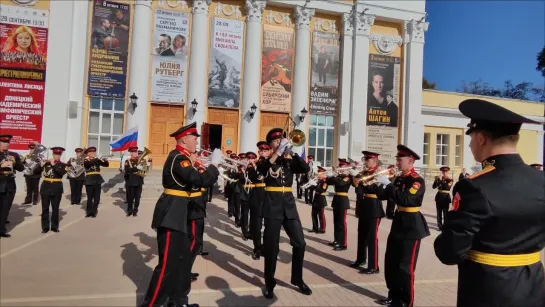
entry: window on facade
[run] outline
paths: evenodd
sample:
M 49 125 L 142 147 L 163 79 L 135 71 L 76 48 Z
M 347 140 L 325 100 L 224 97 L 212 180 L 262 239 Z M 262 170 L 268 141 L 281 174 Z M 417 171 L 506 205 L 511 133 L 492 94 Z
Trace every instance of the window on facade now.
M 97 149 L 98 155 L 108 155 L 111 153 L 109 143 L 117 138 L 123 133 L 125 102 L 124 100 L 119 100 L 99 98 L 91 98 L 89 106 L 88 137 L 87 146 L 95 146 Z
M 332 166 L 334 142 L 335 138 L 334 133 L 334 116 L 316 115 L 310 115 L 310 124 L 308 140 L 308 151 L 307 155 L 312 155 L 315 157 L 315 161 L 320 162 L 323 167 L 330 167 Z
M 424 133 L 424 137 L 423 152 L 423 165 L 429 165 L 429 147 L 430 137 L 430 133 Z
M 449 135 L 447 134 L 437 134 L 436 141 L 436 165 L 439 166 L 444 166 L 448 165 L 448 161 L 449 141 Z
M 455 167 L 460 167 L 462 163 L 461 159 L 462 155 L 462 135 L 456 135 L 455 144 Z

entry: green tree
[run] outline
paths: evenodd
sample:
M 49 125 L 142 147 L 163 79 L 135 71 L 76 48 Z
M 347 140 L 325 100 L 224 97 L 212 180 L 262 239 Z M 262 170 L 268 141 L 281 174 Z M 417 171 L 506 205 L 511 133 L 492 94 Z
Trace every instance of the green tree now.
M 521 100 L 540 101 L 545 102 L 545 89 L 534 87 L 532 82 L 522 82 L 514 85 L 511 80 L 505 81 L 503 88 L 496 88 L 483 81 L 482 78 L 478 80 L 466 83 L 465 80 L 457 91 L 460 92 L 469 94 L 504 98 Z
M 536 69 L 537 71 L 541 72 L 542 76 L 545 77 L 545 48 L 544 46 L 540 53 L 538 53 L 537 58 L 537 65 Z
M 422 88 L 425 89 L 432 89 L 430 90 L 436 89 L 436 83 L 434 82 L 430 82 L 425 78 L 423 78 L 422 83 Z

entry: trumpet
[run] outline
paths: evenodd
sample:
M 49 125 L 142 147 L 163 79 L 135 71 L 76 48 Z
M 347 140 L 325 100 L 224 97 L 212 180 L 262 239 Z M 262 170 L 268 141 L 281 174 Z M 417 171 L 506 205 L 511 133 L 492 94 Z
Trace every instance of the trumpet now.
M 382 170 L 375 173 L 371 175 L 356 179 L 354 179 L 354 185 L 358 185 L 363 182 L 363 185 L 371 185 L 375 183 L 376 183 L 376 177 L 388 174 L 389 179 L 391 179 L 398 176 L 398 172 L 397 168 L 389 168 Z
M 233 169 L 237 170 L 237 166 L 247 167 L 248 166 L 248 162 L 240 161 L 233 159 L 225 157 L 222 157 L 222 161 L 221 161 L 217 164 Z M 208 153 L 208 156 L 203 156 L 199 157 L 199 160 L 207 167 L 210 163 L 211 162 L 210 157 L 212 153 L 211 151 L 202 149 L 198 149 L 199 152 L 204 152 Z

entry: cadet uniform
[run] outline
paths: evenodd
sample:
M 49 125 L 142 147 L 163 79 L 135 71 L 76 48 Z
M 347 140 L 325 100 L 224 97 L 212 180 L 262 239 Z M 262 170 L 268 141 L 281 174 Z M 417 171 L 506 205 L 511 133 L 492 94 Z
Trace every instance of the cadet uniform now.
M 305 203 L 308 204 L 313 204 L 314 191 L 316 187 L 316 186 L 311 185 L 311 186 L 305 189 L 304 191 Z M 308 155 L 307 158 L 309 166 L 310 168 L 314 160 L 314 156 L 312 155 Z M 303 175 L 305 180 L 304 184 L 308 183 L 310 180 L 310 173 L 306 173 L 308 174 Z
M 163 167 L 162 180 L 164 190 L 157 203 L 153 215 L 152 228 L 157 230 L 157 235 L 159 262 L 154 271 L 142 306 L 149 307 L 163 305 L 168 296 L 170 300 L 170 304 L 174 306 L 180 306 L 188 303 L 188 296 L 191 286 L 191 230 L 188 221 L 188 210 L 191 192 L 194 186 L 206 186 L 214 183 L 217 179 L 219 173 L 216 167 L 211 164 L 204 173 L 200 173 L 194 168 L 190 156 L 192 154 L 178 144 L 175 149 L 170 152 Z M 179 129 L 170 135 L 177 140 L 188 135 L 200 136 L 196 128 L 196 122 Z
M 484 306 L 545 306 L 545 281 L 543 265 L 540 260 L 540 253 L 545 245 L 545 178 L 543 173 L 526 165 L 518 153 L 512 152 L 488 157 L 482 162 L 483 169 L 456 183 L 453 189 L 453 209 L 447 213 L 443 231 L 436 239 L 434 245 L 436 255 L 442 263 L 449 265 L 458 265 L 458 282 L 457 305 L 477 307 Z M 471 119 L 466 135 L 483 132 L 493 138 L 518 135 L 522 124 L 539 124 L 490 102 L 477 99 L 468 99 L 459 105 L 460 112 Z M 481 152 L 474 151 L 477 156 Z
M 98 207 L 100 202 L 101 190 L 101 185 L 105 182 L 103 178 L 100 173 L 100 166 L 109 167 L 109 163 L 106 159 L 91 158 L 87 156 L 84 160 L 84 164 L 86 175 L 84 183 L 86 187 L 87 201 L 86 213 L 86 217 L 90 217 L 95 218 L 98 213 Z M 86 153 L 91 152 L 96 152 L 96 147 L 90 147 L 86 149 Z
M 350 207 L 350 202 L 348 196 L 348 192 L 351 185 L 351 179 L 349 175 L 340 174 L 335 177 L 329 177 L 326 179 L 326 183 L 335 187 L 335 194 L 332 201 L 334 233 L 334 241 L 329 244 L 334 247 L 334 251 L 347 250 L 347 222 L 346 224 L 347 211 Z M 340 168 L 348 167 L 350 164 L 344 159 L 338 159 Z
M 228 207 L 228 213 L 229 217 L 232 217 L 232 213 L 231 202 L 229 201 L 230 195 L 230 187 L 229 182 L 230 181 L 226 180 L 224 182 L 224 198 L 227 199 Z M 229 178 L 230 170 L 231 169 L 226 169 L 228 170 L 225 170 L 223 175 L 224 175 Z M 232 153 L 232 150 L 227 150 L 225 153 L 229 158 Z
M 0 237 L 8 238 L 12 236 L 7 233 L 6 226 L 8 215 L 14 199 L 16 191 L 16 186 L 15 177 L 16 171 L 24 171 L 24 165 L 21 160 L 19 155 L 15 152 L 0 149 L 0 165 L 6 161 L 11 161 L 13 165 L 6 167 L 0 167 Z M 0 143 L 9 144 L 12 137 L 12 135 L 2 134 L 4 135 L 0 135 Z
M 33 203 L 31 204 L 36 205 L 40 201 L 39 194 L 40 196 L 39 188 L 39 184 L 41 176 L 41 167 L 36 167 L 33 173 L 29 175 L 25 174 L 24 175 L 26 186 L 26 196 L 23 204 L 28 204 Z M 29 150 L 29 155 L 36 146 L 35 144 L 29 144 L 28 146 Z M 26 163 L 27 158 L 23 158 L 23 163 L 27 164 Z M 37 162 L 40 163 L 39 159 Z
M 303 294 L 308 295 L 313 293 L 303 280 L 303 264 L 306 244 L 292 189 L 294 173 L 308 173 L 310 169 L 307 163 L 295 153 L 293 156 L 283 155 L 271 163 L 270 157 L 262 160 L 257 165 L 257 170 L 265 176 L 265 202 L 263 208 L 263 214 L 265 225 L 263 241 L 264 245 L 265 266 L 264 271 L 266 288 L 264 294 L 266 298 L 273 298 L 273 291 L 276 284 L 275 276 L 277 257 L 279 250 L 280 231 L 283 225 L 292 246 L 292 270 L 291 283 L 299 288 Z M 267 133 L 266 139 L 269 144 L 274 140 L 283 138 L 284 134 L 282 129 L 276 128 Z
M 243 172 L 243 176 L 244 180 L 243 189 L 241 189 L 241 204 L 242 210 L 241 218 L 242 220 L 241 225 L 243 237 L 244 240 L 252 239 L 249 225 L 250 219 L 250 213 L 251 199 L 252 191 L 255 186 L 250 176 L 250 169 L 254 169 L 252 165 L 250 163 Z M 253 152 L 251 152 L 238 154 L 240 158 L 254 159 L 258 156 Z
M 393 183 L 386 186 L 377 185 L 377 194 L 394 200 L 397 206 L 387 241 L 385 256 L 385 279 L 388 290 L 388 298 L 377 302 L 382 305 L 405 306 L 413 306 L 414 300 L 414 286 L 415 274 L 421 239 L 430 235 L 426 220 L 420 211 L 425 193 L 425 180 L 412 168 L 395 179 Z M 415 160 L 421 159 L 415 152 L 403 145 L 397 145 L 398 154 L 395 158 L 410 157 Z
M 316 194 L 313 198 L 311 215 L 313 226 L 310 232 L 321 233 L 326 233 L 326 226 L 325 207 L 327 206 L 327 202 L 326 198 L 328 185 L 326 182 L 325 178 L 319 178 L 316 186 L 311 190 Z M 318 172 L 326 173 L 326 170 L 321 167 L 318 167 Z
M 59 208 L 63 192 L 63 185 L 62 178 L 66 173 L 67 165 L 59 160 L 54 161 L 53 165 L 49 160 L 39 169 L 43 169 L 44 177 L 40 190 L 41 192 L 41 200 L 42 208 L 41 221 L 42 233 L 47 233 L 50 229 L 54 232 L 59 232 Z M 61 147 L 53 147 L 52 150 L 53 154 L 60 155 L 66 150 Z M 50 205 L 52 210 L 51 221 L 49 215 L 49 211 Z
M 263 253 L 263 248 L 261 234 L 263 223 L 263 208 L 265 197 L 265 188 L 264 177 L 255 167 L 248 167 L 248 176 L 254 186 L 251 191 L 250 196 L 250 231 L 253 241 L 254 246 L 252 258 L 257 261 Z M 270 146 L 264 141 L 259 141 L 256 146 L 261 150 L 270 150 Z M 256 166 L 266 158 L 261 155 L 258 161 L 257 160 Z
M 138 173 L 142 167 L 138 163 L 138 157 L 131 157 L 126 159 L 124 165 L 124 175 L 126 183 L 127 204 L 127 216 L 137 216 L 139 206 L 141 197 L 142 190 L 144 182 L 144 178 L 140 175 Z M 138 147 L 131 147 L 127 150 L 130 152 L 138 152 Z
M 436 178 L 432 186 L 433 189 L 439 189 L 435 197 L 436 206 L 437 212 L 437 226 L 441 231 L 443 227 L 443 220 L 447 213 L 450 205 L 451 201 L 450 191 L 453 184 L 453 178 L 445 177 L 441 178 L 437 177 Z M 441 167 L 440 170 L 442 172 L 446 172 L 450 171 L 450 167 Z
M 358 218 L 358 238 L 357 259 L 351 266 L 357 268 L 364 264 L 368 258 L 368 268 L 361 271 L 361 273 L 368 274 L 375 274 L 379 273 L 379 257 L 378 240 L 379 227 L 381 220 L 385 215 L 383 207 L 382 200 L 388 199 L 385 195 L 377 196 L 377 185 L 367 185 L 363 182 L 359 181 L 355 187 L 356 193 L 359 197 L 356 206 L 356 215 Z M 367 151 L 363 151 L 364 159 L 378 159 L 379 155 L 378 153 Z M 364 171 L 360 176 L 364 177 L 373 175 L 378 169 L 378 165 Z
M 237 170 L 230 170 L 228 177 L 232 180 L 228 183 L 229 187 L 230 195 L 228 205 L 230 204 L 229 216 L 234 215 L 235 219 L 235 224 L 237 228 L 241 226 L 241 198 L 242 186 L 241 181 L 244 177 L 243 173 L 237 164 Z M 234 153 L 229 157 L 234 160 L 238 160 L 240 158 Z
M 82 191 L 85 179 L 85 172 L 82 172 L 82 174 L 75 178 L 73 178 L 69 177 L 70 186 L 71 194 L 71 204 L 74 205 L 78 205 L 81 203 Z M 75 163 L 77 158 L 70 158 L 68 162 L 67 163 L 68 166 L 71 166 L 73 162 L 74 163 Z M 81 148 L 76 148 L 75 150 L 76 154 L 80 155 L 83 151 L 83 149 Z
M 204 251 L 204 232 L 205 224 L 203 218 L 202 225 L 197 228 L 197 240 L 200 247 L 197 253 L 199 255 L 205 256 L 209 254 L 208 252 Z M 201 187 L 202 197 L 201 195 L 202 201 L 201 199 L 202 208 L 201 208 L 204 212 L 204 218 L 208 217 L 207 216 L 206 209 L 209 195 L 208 191 L 213 189 L 213 185 L 207 187 Z M 195 161 L 195 166 L 201 174 L 205 172 L 206 168 L 199 163 L 201 162 Z M 192 279 L 197 279 L 195 278 L 199 275 L 193 272 Z M 202 153 L 206 156 L 206 152 Z

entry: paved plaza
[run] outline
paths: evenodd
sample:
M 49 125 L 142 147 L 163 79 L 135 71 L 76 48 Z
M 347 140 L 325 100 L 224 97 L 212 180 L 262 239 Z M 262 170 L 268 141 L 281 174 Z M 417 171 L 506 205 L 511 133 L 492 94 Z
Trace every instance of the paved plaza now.
M 69 199 L 70 190 L 67 179 L 61 209 L 60 233 L 41 234 L 40 218 L 41 206 L 20 205 L 24 198 L 24 179 L 18 175 L 18 191 L 9 219 L 12 238 L 0 240 L 0 306 L 134 306 L 140 302 L 149 282 L 152 272 L 158 261 L 155 233 L 150 227 L 155 203 L 162 190 L 160 172 L 154 170 L 146 179 L 138 217 L 126 217 L 122 176 L 115 170 L 105 170 L 103 192 L 97 218 L 85 218 L 85 194 L 82 206 L 71 206 Z M 235 227 L 234 220 L 227 217 L 227 205 L 222 194 L 217 193 L 208 208 L 205 230 L 204 249 L 209 252 L 208 256 L 198 256 L 193 271 L 200 273 L 199 279 L 192 283 L 190 302 L 210 306 L 375 306 L 374 300 L 387 295 L 383 273 L 384 253 L 391 220 L 383 219 L 380 225 L 380 262 L 381 274 L 367 276 L 348 266 L 356 258 L 357 220 L 354 215 L 355 197 L 352 193 L 348 220 L 349 238 L 348 250 L 336 252 L 326 244 L 333 239 L 332 207 L 326 207 L 327 234 L 306 233 L 312 224 L 310 214 L 312 208 L 299 200 L 298 206 L 307 242 L 304 266 L 304 279 L 314 292 L 311 296 L 303 296 L 290 284 L 291 250 L 287 236 L 282 232 L 276 277 L 278 281 L 274 300 L 264 299 L 260 290 L 264 287 L 263 270 L 263 258 L 256 260 L 251 259 L 252 243 L 242 239 L 240 228 Z M 428 221 L 432 235 L 423 240 L 417 265 L 415 282 L 416 306 L 454 306 L 456 298 L 457 267 L 442 265 L 434 255 L 433 242 L 438 233 L 435 218 L 434 191 L 429 183 L 422 211 Z

